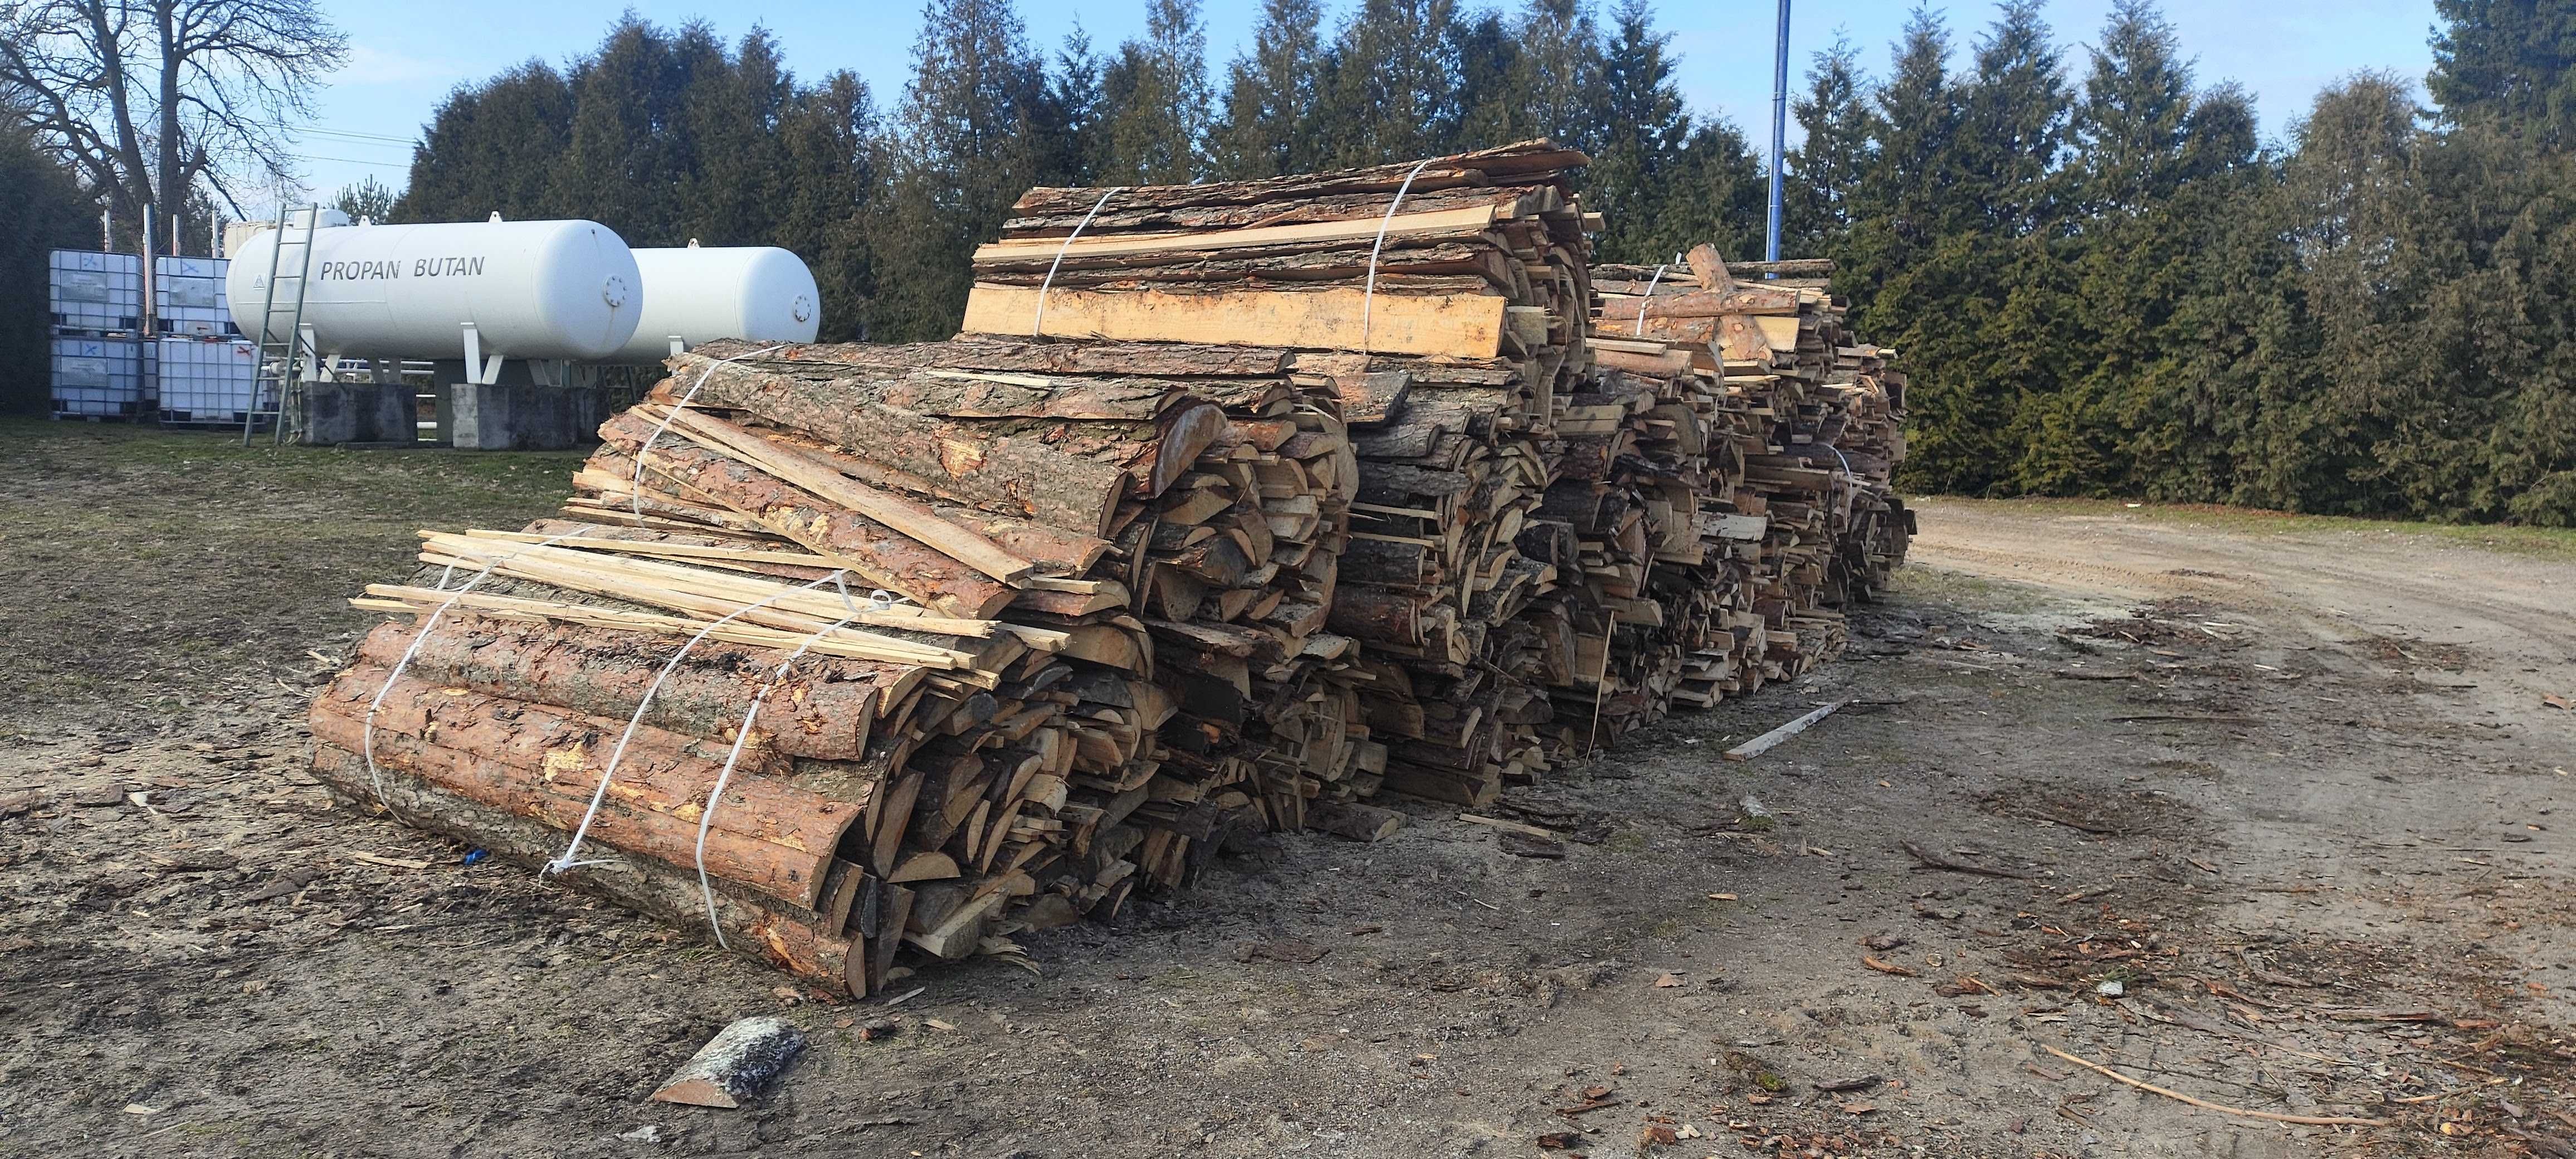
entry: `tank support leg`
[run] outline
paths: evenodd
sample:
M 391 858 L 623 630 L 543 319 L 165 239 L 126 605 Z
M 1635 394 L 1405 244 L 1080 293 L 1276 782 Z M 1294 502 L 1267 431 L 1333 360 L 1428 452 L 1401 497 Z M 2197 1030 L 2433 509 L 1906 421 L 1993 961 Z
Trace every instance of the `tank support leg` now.
M 466 382 L 489 385 L 497 382 L 503 358 L 497 351 L 487 362 L 482 356 L 478 329 L 474 323 L 461 323 L 466 373 Z

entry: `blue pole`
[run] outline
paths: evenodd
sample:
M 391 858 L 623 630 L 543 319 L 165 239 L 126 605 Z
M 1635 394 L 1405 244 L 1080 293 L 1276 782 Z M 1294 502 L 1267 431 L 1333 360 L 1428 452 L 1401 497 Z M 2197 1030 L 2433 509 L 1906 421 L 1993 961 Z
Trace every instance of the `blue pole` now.
M 1773 120 L 1769 162 L 1768 218 L 1765 261 L 1774 262 L 1780 261 L 1783 195 L 1783 162 L 1789 76 L 1789 34 L 1792 0 L 1780 0 L 1777 23 Z

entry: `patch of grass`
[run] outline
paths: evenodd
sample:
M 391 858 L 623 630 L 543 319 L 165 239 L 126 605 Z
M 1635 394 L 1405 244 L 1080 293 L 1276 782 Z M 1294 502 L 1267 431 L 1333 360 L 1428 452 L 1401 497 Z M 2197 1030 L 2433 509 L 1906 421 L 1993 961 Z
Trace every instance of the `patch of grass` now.
M 168 709 L 160 700 L 175 691 L 193 708 L 224 710 L 254 693 L 275 693 L 277 679 L 318 667 L 306 650 L 331 651 L 339 640 L 377 620 L 344 603 L 366 583 L 399 580 L 411 572 L 418 528 L 517 527 L 556 509 L 583 454 L 349 450 L 240 444 L 239 435 L 116 425 L 0 419 L 0 618 L 11 629 L 11 647 L 0 650 L 0 712 L 50 711 L 145 718 Z
M 2145 519 L 2249 534 L 2414 536 L 2501 553 L 2555 561 L 2576 561 L 2576 530 L 2485 524 L 2453 524 L 2403 520 L 2303 514 L 2205 504 L 2144 504 L 2133 508 L 2127 501 L 2059 498 L 2020 498 L 1999 500 L 1929 497 L 1924 501 L 1933 506 L 1978 507 L 2029 514 Z

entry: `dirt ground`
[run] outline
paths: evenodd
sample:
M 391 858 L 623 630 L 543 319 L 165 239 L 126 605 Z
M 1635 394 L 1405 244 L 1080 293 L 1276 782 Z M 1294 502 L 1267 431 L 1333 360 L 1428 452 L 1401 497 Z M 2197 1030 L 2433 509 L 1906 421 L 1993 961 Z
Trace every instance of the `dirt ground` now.
M 366 620 L 337 600 L 402 568 L 414 525 L 512 526 L 548 508 L 570 467 L 564 457 L 240 451 L 214 439 L 35 424 L 0 427 L 0 1137 L 0 1156 L 1707 1156 L 2208 1156 L 2576 1154 L 2569 829 L 2576 715 L 2541 698 L 2576 694 L 2576 541 L 2094 506 L 1924 502 L 1917 558 L 1894 599 L 1857 617 L 1852 656 L 1803 683 L 1670 721 L 1559 782 L 1513 794 L 1518 814 L 1583 833 L 1562 861 L 1508 856 L 1492 831 L 1427 806 L 1385 843 L 1290 835 L 1222 859 L 1194 891 L 1132 907 L 1119 923 L 1026 935 L 1037 971 L 991 962 L 918 974 L 900 1004 L 834 1005 L 699 941 L 329 800 L 304 774 L 303 704 Z M 719 1025 L 767 1011 L 801 1023 L 812 1046 L 764 1102 L 741 1112 L 675 1108 L 642 1097 Z M 1853 704 L 1757 762 L 1724 763 L 1717 753 L 1825 701 Z M 2242 1112 L 2383 1121 L 2378 1126 L 2289 1124 L 2196 1108 L 2086 1069 L 2049 1049 Z

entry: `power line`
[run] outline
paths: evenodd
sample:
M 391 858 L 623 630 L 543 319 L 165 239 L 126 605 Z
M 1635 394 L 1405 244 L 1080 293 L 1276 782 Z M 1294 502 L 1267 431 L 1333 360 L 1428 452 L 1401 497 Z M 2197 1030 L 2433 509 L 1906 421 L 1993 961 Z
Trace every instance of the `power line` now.
M 284 155 L 300 161 L 319 161 L 341 163 L 384 168 L 409 170 L 410 162 L 396 162 L 310 155 L 288 153 Z
M 292 124 L 284 122 L 262 122 L 268 127 L 274 128 L 293 134 L 307 134 L 404 145 L 414 145 L 418 143 L 418 136 L 402 137 L 309 125 Z
M 421 141 L 416 137 L 386 137 L 382 134 L 361 134 L 343 129 L 288 129 L 293 134 L 297 134 L 301 137 L 336 137 L 347 142 L 370 142 L 374 144 L 400 144 L 404 147 L 413 147 Z

